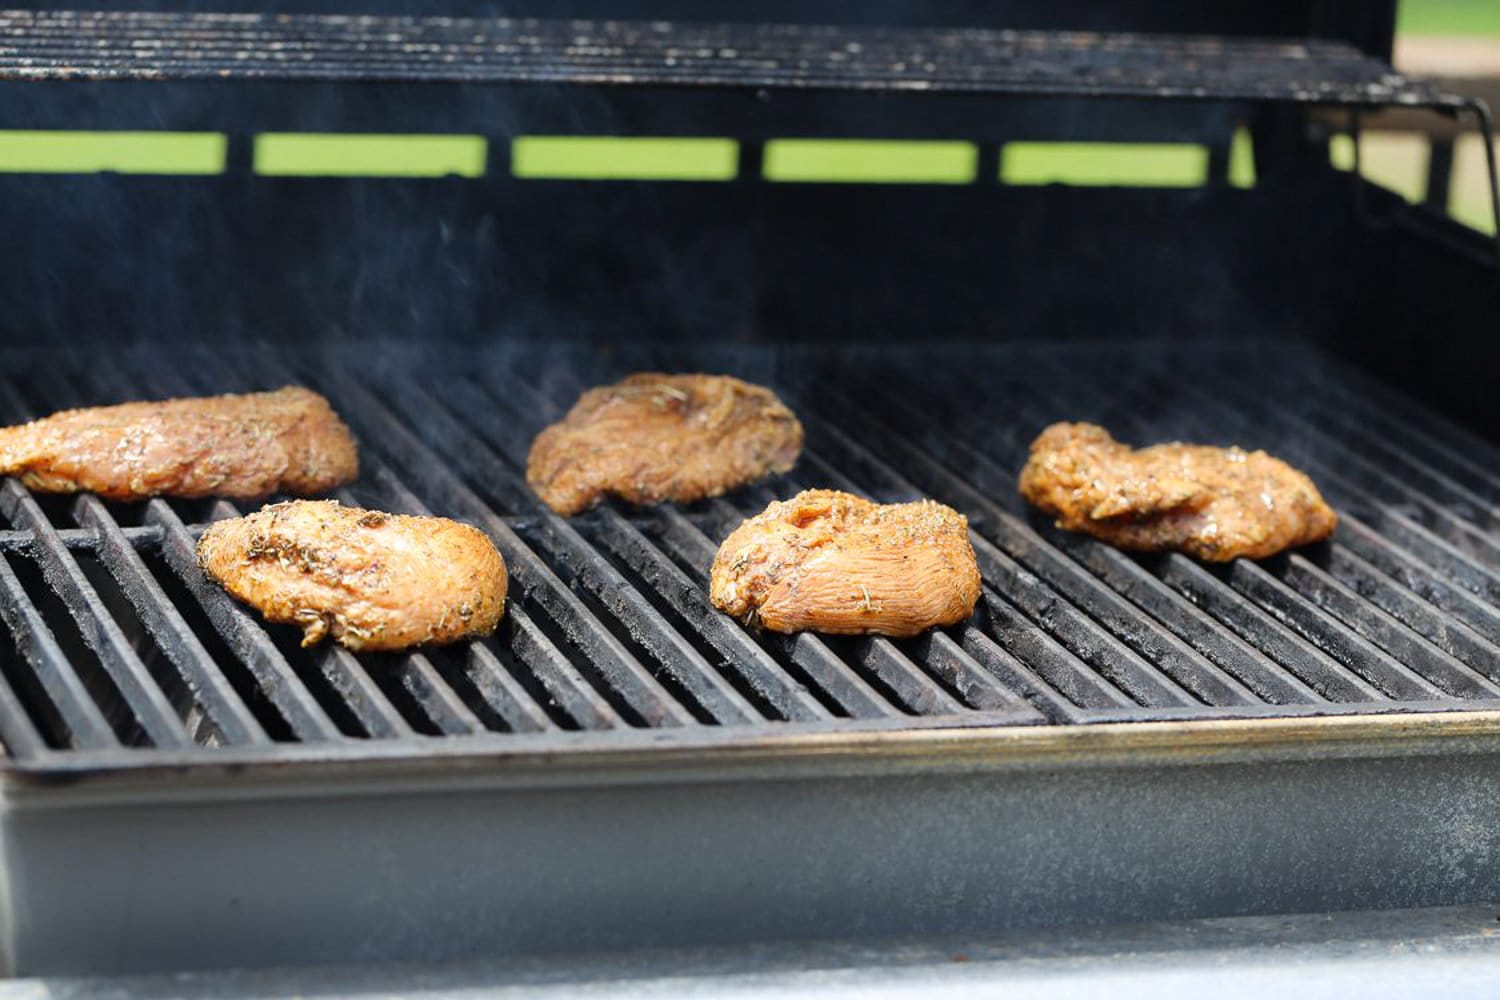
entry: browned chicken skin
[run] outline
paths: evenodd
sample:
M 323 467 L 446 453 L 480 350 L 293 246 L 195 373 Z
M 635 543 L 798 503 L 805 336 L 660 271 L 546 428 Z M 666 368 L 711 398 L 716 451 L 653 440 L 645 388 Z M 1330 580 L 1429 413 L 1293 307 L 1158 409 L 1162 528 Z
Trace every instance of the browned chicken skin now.
M 1220 562 L 1240 557 L 1262 558 L 1292 547 L 1327 538 L 1336 529 L 1337 517 L 1305 474 L 1264 452 L 1174 443 L 1135 450 L 1114 440 L 1105 429 L 1086 423 L 1057 423 L 1044 430 L 1031 446 L 1030 458 L 1020 477 L 1020 492 L 1030 502 L 1056 518 L 1059 528 L 1091 534 L 1122 548 L 1141 551 L 1179 550 L 1207 561 Z
M 200 567 L 235 597 L 257 608 L 271 622 L 300 625 L 304 631 L 303 645 L 314 645 L 328 635 L 343 646 L 356 651 L 392 651 L 425 644 L 443 644 L 492 633 L 503 614 L 508 577 L 503 560 L 488 537 L 475 528 L 444 518 L 395 515 L 343 506 L 336 501 L 293 501 L 271 505 L 247 516 L 216 522 L 205 531 L 196 548 Z
M 972 613 L 982 586 L 964 515 L 933 501 L 883 505 L 835 490 L 807 490 L 743 522 L 721 545 L 711 570 L 711 599 L 718 608 L 739 619 L 778 632 L 814 631 L 838 634 L 879 634 L 902 637 L 962 621 Z
M 316 494 L 356 478 L 358 471 L 357 449 L 349 431 L 322 396 L 305 388 L 287 387 L 273 392 L 131 403 L 63 411 L 23 425 L 0 428 L 0 474 L 18 475 L 28 488 L 45 492 L 93 492 L 111 500 L 132 500 L 155 496 L 261 498 L 273 493 Z
M 717 495 L 770 474 L 787 471 L 795 464 L 803 443 L 803 430 L 796 416 L 769 390 L 729 376 L 639 373 L 613 385 L 591 389 L 583 395 L 562 421 L 545 429 L 533 443 L 528 460 L 527 481 L 549 507 L 566 516 L 580 513 L 610 493 L 640 505 L 669 501 L 686 502 Z

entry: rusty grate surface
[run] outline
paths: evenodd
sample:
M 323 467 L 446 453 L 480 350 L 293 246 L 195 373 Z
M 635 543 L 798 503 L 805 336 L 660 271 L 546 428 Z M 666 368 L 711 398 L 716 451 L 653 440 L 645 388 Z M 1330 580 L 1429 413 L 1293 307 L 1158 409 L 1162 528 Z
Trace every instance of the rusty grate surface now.
M 1287 101 L 1362 106 L 1407 105 L 1461 107 L 1462 100 L 1341 43 L 1028 31 L 646 22 L 93 11 L 0 11 L 0 79 L 66 80 L 153 79 L 547 83 L 795 89 L 914 91 Z
M 513 574 L 503 627 L 491 640 L 400 655 L 355 655 L 330 646 L 301 650 L 296 629 L 266 626 L 199 575 L 191 550 L 203 523 L 240 512 L 225 501 L 103 503 L 95 497 L 35 497 L 11 479 L 0 485 L 0 616 L 9 639 L 0 650 L 0 737 L 18 766 L 120 768 L 171 760 L 291 759 L 332 747 L 347 756 L 657 744 L 711 732 L 725 739 L 913 727 L 1045 725 L 1469 709 L 1500 706 L 1500 465 L 1496 451 L 1384 388 L 1314 356 L 1249 355 L 1243 347 L 822 353 L 658 348 L 600 358 L 581 351 L 516 349 L 463 359 L 423 360 L 394 347 L 315 357 L 227 351 L 124 355 L 109 362 L 11 359 L 0 387 L 0 416 L 9 423 L 72 405 L 307 383 L 327 393 L 360 436 L 365 472 L 340 499 L 394 511 L 444 513 L 477 524 L 498 543 Z M 986 590 L 970 622 L 911 641 L 757 634 L 714 612 L 706 598 L 706 571 L 721 538 L 772 499 L 809 486 L 837 486 L 887 501 L 933 495 L 969 515 Z M 1335 540 L 1281 558 L 1213 569 L 1179 556 L 1137 557 L 1053 529 L 1015 496 L 1015 475 L 1035 431 L 1059 418 L 1096 420 L 1133 443 L 1179 438 L 1266 448 L 1309 470 L 1344 517 Z M 700 504 L 639 510 L 610 505 L 569 521 L 547 513 L 524 486 L 524 458 L 534 432 L 565 410 L 583 387 L 641 368 L 728 371 L 776 386 L 805 419 L 809 447 L 794 473 Z

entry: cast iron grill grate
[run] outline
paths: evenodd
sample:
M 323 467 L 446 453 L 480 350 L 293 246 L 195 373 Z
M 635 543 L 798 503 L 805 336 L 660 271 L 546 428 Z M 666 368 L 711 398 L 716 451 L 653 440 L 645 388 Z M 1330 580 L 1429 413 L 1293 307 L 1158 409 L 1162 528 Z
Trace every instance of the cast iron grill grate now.
M 1260 355 L 1235 347 L 872 350 L 836 353 L 754 348 L 616 348 L 608 358 L 542 347 L 434 361 L 384 345 L 297 358 L 266 352 L 133 353 L 86 363 L 15 357 L 0 388 L 0 416 L 13 423 L 63 406 L 306 383 L 327 393 L 361 438 L 363 477 L 337 496 L 348 503 L 465 518 L 495 538 L 512 572 L 512 593 L 503 627 L 491 640 L 391 657 L 298 647 L 294 629 L 267 626 L 202 578 L 193 559 L 194 538 L 206 521 L 240 512 L 224 501 L 107 504 L 93 497 L 36 497 L 10 479 L 0 487 L 0 616 L 13 642 L 0 656 L 0 732 L 14 764 L 36 770 L 345 753 L 417 755 L 456 750 L 557 750 L 891 728 L 1035 725 L 1493 708 L 1500 695 L 1500 481 L 1495 451 L 1388 390 L 1294 347 Z M 971 621 L 912 641 L 757 634 L 714 612 L 706 599 L 706 572 L 718 543 L 741 518 L 805 486 L 840 487 L 888 501 L 930 494 L 969 515 L 986 591 Z M 1334 542 L 1263 562 L 1210 568 L 1179 556 L 1137 557 L 1054 530 L 1015 497 L 1015 476 L 1030 438 L 1048 421 L 1095 419 L 1134 443 L 1179 438 L 1264 447 L 1309 470 L 1344 517 Z M 777 386 L 805 419 L 809 447 L 794 473 L 700 504 L 640 510 L 609 506 L 567 521 L 545 511 L 524 485 L 524 458 L 534 432 L 563 412 L 583 387 L 641 367 L 730 371 Z
M 0 79 L 160 79 L 535 83 L 948 92 L 1263 100 L 1360 106 L 1411 105 L 1462 108 L 1463 99 L 1400 73 L 1346 45 L 1326 42 L 1028 31 L 604 21 L 77 11 L 0 12 Z

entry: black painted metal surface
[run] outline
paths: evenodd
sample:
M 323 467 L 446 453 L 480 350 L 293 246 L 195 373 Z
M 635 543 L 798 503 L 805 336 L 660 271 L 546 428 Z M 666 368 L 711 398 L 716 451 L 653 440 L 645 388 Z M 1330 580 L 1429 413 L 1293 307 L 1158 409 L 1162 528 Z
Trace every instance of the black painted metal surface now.
M 1126 351 L 1105 346 L 855 351 L 642 347 L 616 350 L 519 348 L 440 359 L 394 345 L 301 354 L 230 349 L 122 353 L 105 364 L 18 358 L 0 392 L 7 422 L 66 406 L 306 382 L 327 393 L 360 436 L 364 473 L 339 499 L 395 511 L 440 513 L 476 523 L 498 543 L 512 572 L 512 595 L 499 633 L 488 641 L 386 657 L 298 647 L 295 629 L 266 626 L 200 575 L 191 550 L 201 523 L 242 511 L 222 501 L 107 504 L 92 498 L 34 497 L 13 480 L 0 487 L 0 613 L 12 642 L 0 659 L 0 732 L 15 764 L 43 773 L 53 766 L 118 768 L 182 758 L 222 762 L 272 751 L 288 759 L 333 743 L 418 757 L 437 740 L 522 748 L 589 747 L 591 733 L 642 732 L 658 742 L 716 727 L 748 736 L 922 726 L 1031 725 L 1494 708 L 1500 701 L 1500 483 L 1494 449 L 1309 351 L 1158 344 Z M 972 621 L 912 641 L 756 634 L 714 611 L 706 599 L 706 573 L 720 539 L 770 500 L 809 486 L 841 487 L 887 501 L 931 495 L 967 513 L 986 588 Z M 1050 528 L 1014 495 L 1026 442 L 1051 419 L 1096 419 L 1135 443 L 1178 438 L 1267 448 L 1308 470 L 1344 517 L 1334 542 L 1268 561 L 1210 568 L 1179 556 L 1137 557 Z M 639 367 L 731 371 L 778 386 L 808 425 L 808 449 L 793 473 L 700 504 L 636 510 L 610 505 L 568 521 L 545 511 L 524 483 L 524 458 L 534 432 L 564 411 L 582 388 Z
M 501 82 L 798 89 L 901 90 L 1091 96 L 1264 100 L 1368 106 L 1397 104 L 1460 107 L 1462 100 L 1341 43 L 1059 32 L 606 21 L 70 11 L 36 12 L 0 13 L 0 79 L 224 79 L 391 82 Z

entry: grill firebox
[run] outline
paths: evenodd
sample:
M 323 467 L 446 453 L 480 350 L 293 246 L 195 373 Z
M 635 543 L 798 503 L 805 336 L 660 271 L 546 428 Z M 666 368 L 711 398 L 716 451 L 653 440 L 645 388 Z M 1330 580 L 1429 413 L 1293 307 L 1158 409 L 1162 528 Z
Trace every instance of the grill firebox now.
M 1162 347 L 831 352 L 685 348 L 596 353 L 539 348 L 475 355 L 467 365 L 419 360 L 393 345 L 373 372 L 352 353 L 130 354 L 110 363 L 17 370 L 0 392 L 8 422 L 63 406 L 307 383 L 327 393 L 359 433 L 366 468 L 340 500 L 385 509 L 459 516 L 487 531 L 502 549 L 516 581 L 504 626 L 492 640 L 389 657 L 296 647 L 296 629 L 264 625 L 202 577 L 191 550 L 203 522 L 240 512 L 225 501 L 109 505 L 93 498 L 34 497 L 13 480 L 4 486 L 4 617 L 17 646 L 5 661 L 3 732 L 14 763 L 28 772 L 234 759 L 353 745 L 372 755 L 416 753 L 436 742 L 490 749 L 588 748 L 600 735 L 663 744 L 712 726 L 727 740 L 901 727 L 1016 726 L 1482 709 L 1500 699 L 1500 546 L 1493 533 L 1500 483 L 1490 471 L 1493 452 L 1384 389 L 1299 348 L 1256 354 L 1238 346 Z M 706 596 L 707 569 L 722 537 L 773 498 L 818 486 L 851 490 L 886 502 L 932 495 L 969 515 L 986 590 L 972 621 L 912 641 L 758 634 L 713 611 Z M 1053 419 L 1094 419 L 1134 442 L 1183 439 L 1264 447 L 1311 472 L 1344 519 L 1334 541 L 1270 561 L 1213 569 L 1181 556 L 1135 557 L 1054 529 L 1015 496 L 1015 477 L 1031 437 Z M 694 506 L 636 510 L 612 504 L 570 521 L 548 513 L 523 483 L 528 443 L 587 386 L 639 368 L 728 371 L 774 384 L 806 420 L 810 444 L 794 473 Z

